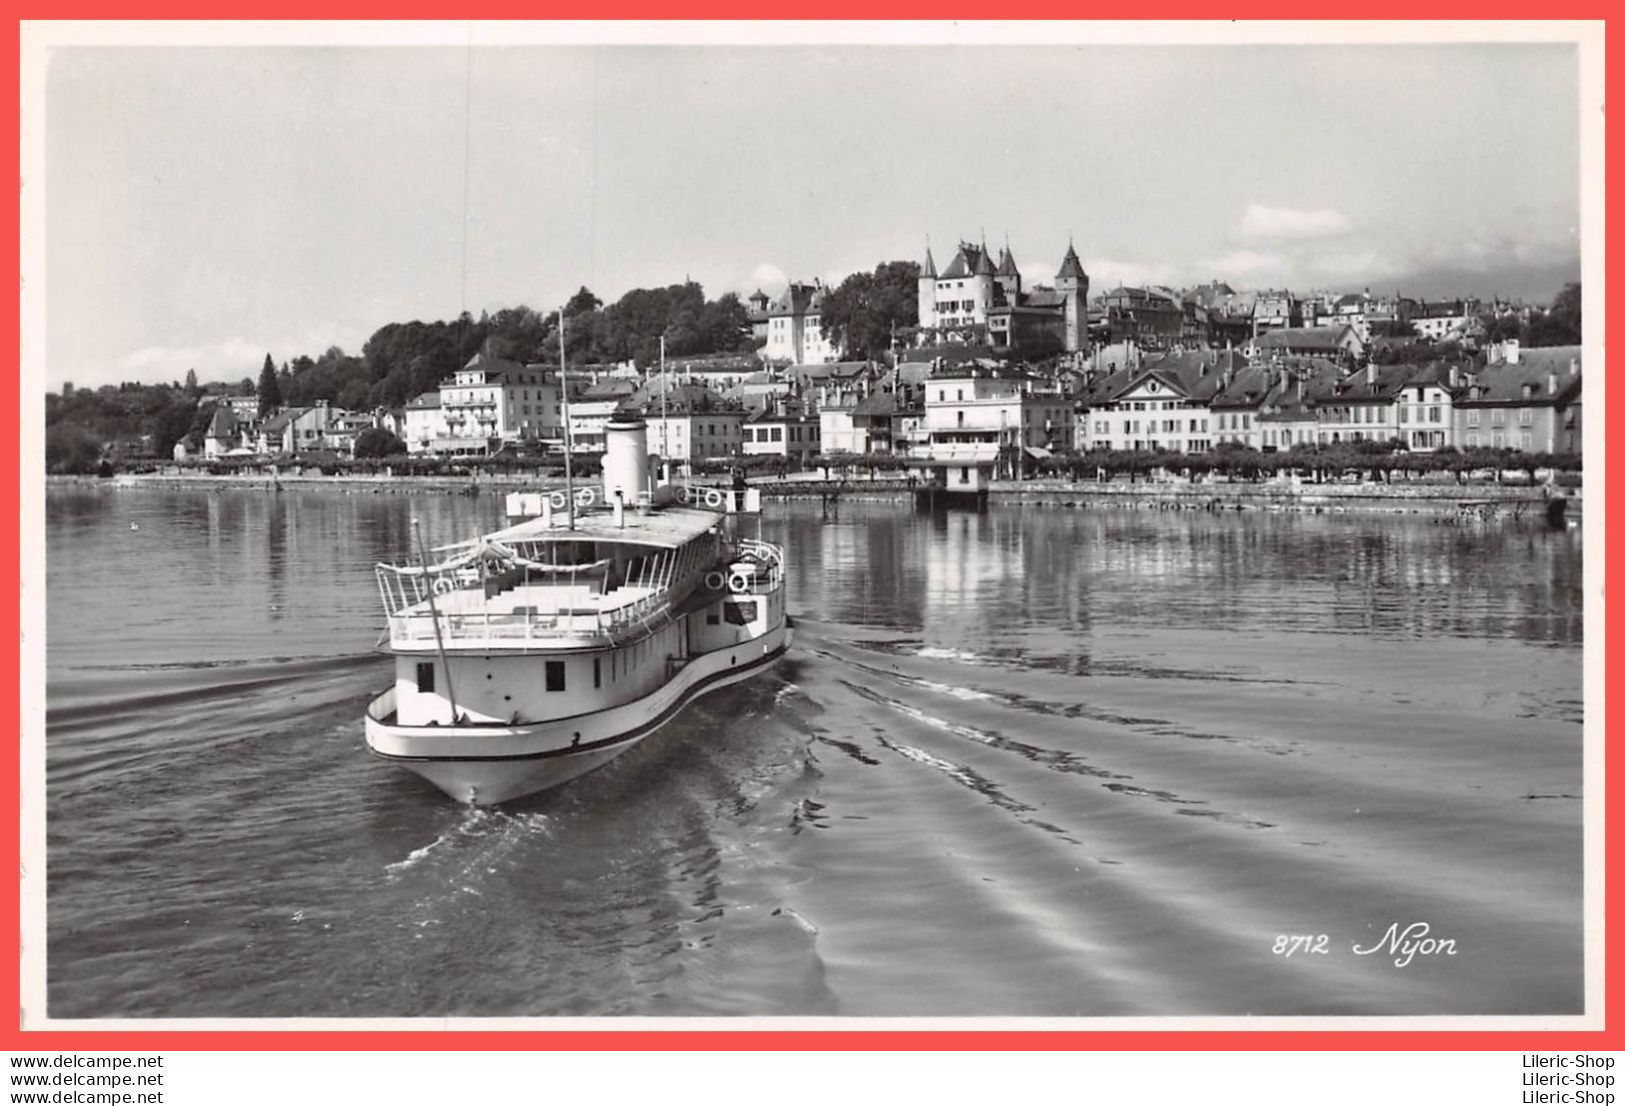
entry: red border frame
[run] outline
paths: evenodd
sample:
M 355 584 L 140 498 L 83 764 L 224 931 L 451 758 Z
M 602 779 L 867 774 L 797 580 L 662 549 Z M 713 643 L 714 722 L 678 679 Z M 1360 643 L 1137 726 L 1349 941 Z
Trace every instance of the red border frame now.
M 181 1051 L 521 1050 L 525 1051 L 671 1049 L 700 1050 L 1114 1050 L 1584 1051 L 1625 1050 L 1625 1032 L 1612 1013 L 1625 998 L 1625 954 L 1606 959 L 1602 1030 L 1511 1031 L 1331 1030 L 1188 1031 L 791 1029 L 518 1031 L 446 1030 L 206 1030 L 22 1031 L 12 1024 L 0 1032 L 0 1050 Z M 1625 822 L 1609 819 L 1605 826 L 1604 951 L 1625 947 L 1624 907 L 1615 870 L 1625 850 Z M 549 5 L 552 18 L 637 19 L 670 17 L 672 9 L 649 0 L 628 0 L 601 6 L 580 1 Z M 1470 20 L 1520 18 L 1526 14 L 1507 3 L 1487 5 L 1451 0 L 1429 5 L 1428 17 Z M 892 2 L 884 17 L 973 18 L 986 12 L 981 5 L 926 5 L 917 0 Z M 18 18 L 122 18 L 153 13 L 104 2 L 66 6 L 70 12 L 29 11 Z M 235 17 L 288 19 L 335 18 L 333 10 L 299 2 L 278 2 Z M 708 0 L 687 13 L 709 19 L 749 18 L 760 12 L 737 0 Z M 1248 0 L 1237 13 L 1255 19 L 1298 18 L 1302 11 L 1277 0 Z M 19 884 L 6 880 L 3 896 L 7 932 L 21 949 Z M 345 18 L 403 18 L 403 5 L 368 0 L 342 13 Z M 1602 510 L 1614 514 L 1625 473 L 1618 453 L 1604 460 L 1609 491 Z M 847 0 L 825 1 L 818 14 L 831 18 L 875 18 L 873 8 Z M 214 18 L 218 10 L 194 1 L 157 5 L 168 19 Z M 19 819 L 0 820 L 0 856 L 19 856 Z M 1026 4 L 1021 17 L 1088 15 L 1049 0 Z M 1605 794 L 1625 793 L 1623 757 L 1604 763 Z M 0 971 L 0 993 L 20 994 L 20 961 L 7 957 Z M 1214 10 L 1182 0 L 1148 14 L 1210 18 Z M 0 588 L 0 623 L 19 625 L 19 592 Z M 18 757 L 0 758 L 0 780 L 11 794 L 21 795 Z M 1625 335 L 1625 295 L 1607 301 L 1607 329 Z M 20 580 L 18 547 L 0 542 L 0 574 Z M 5 485 L 0 517 L 20 518 L 20 485 Z M 1605 403 L 1606 426 L 1625 413 L 1624 382 Z M 511 11 L 485 11 L 482 18 L 535 18 L 538 12 L 510 2 Z M 1607 8 L 1588 3 L 1563 18 L 1604 20 Z M 1419 14 L 1409 6 L 1390 4 L 1364 14 L 1414 18 Z M 20 23 L 9 28 L 5 42 L 15 63 L 20 49 Z M 18 120 L 20 82 L 12 82 L 6 103 L 12 120 Z M 1614 582 L 1622 556 L 1606 552 L 1605 582 Z M 20 719 L 21 682 L 9 689 L 11 717 Z M 1607 611 L 1604 649 L 1624 616 Z M 20 662 L 19 635 L 5 638 L 11 659 Z M 435 18 L 425 5 L 410 4 L 405 14 Z M 1609 228 L 1606 255 L 1611 257 L 1619 231 Z M 37 406 L 23 397 L 19 410 L 28 418 Z M 16 301 L 7 320 L 20 335 Z M 1615 35 L 1605 30 L 1605 53 L 1613 53 Z M 1606 122 L 1605 147 L 1619 124 Z M 1615 664 L 1608 663 L 1605 678 L 1611 685 Z

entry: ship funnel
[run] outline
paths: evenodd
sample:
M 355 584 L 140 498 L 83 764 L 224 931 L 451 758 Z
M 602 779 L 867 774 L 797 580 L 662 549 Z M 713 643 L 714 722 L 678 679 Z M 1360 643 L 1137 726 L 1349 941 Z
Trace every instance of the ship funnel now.
M 636 417 L 615 416 L 606 424 L 606 450 L 603 461 L 603 486 L 606 501 L 613 502 L 618 491 L 624 503 L 631 504 L 646 501 L 650 492 L 649 464 L 646 424 Z

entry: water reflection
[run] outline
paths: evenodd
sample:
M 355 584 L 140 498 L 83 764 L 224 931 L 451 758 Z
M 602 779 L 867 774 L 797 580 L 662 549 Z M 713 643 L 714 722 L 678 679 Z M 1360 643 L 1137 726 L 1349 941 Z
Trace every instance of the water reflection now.
M 1581 534 L 1516 521 L 1460 526 L 1414 516 L 1021 509 L 914 514 L 906 503 L 859 502 L 826 516 L 814 503 L 772 503 L 763 530 L 791 547 L 791 610 L 810 617 L 929 633 L 973 650 L 1016 650 L 1018 636 L 1035 628 L 1078 631 L 1068 647 L 1087 651 L 1091 631 L 1197 627 L 1255 632 L 1310 631 L 1401 637 L 1511 638 L 1569 646 L 1582 642 Z M 502 524 L 499 497 L 377 495 L 347 492 L 125 491 L 53 488 L 46 499 L 51 663 L 129 661 L 116 636 L 101 633 L 110 612 L 149 625 L 149 661 L 191 661 L 207 624 L 211 659 L 255 659 L 369 648 L 378 624 L 373 563 L 413 556 L 411 520 L 417 517 L 431 549 Z
M 838 521 L 823 519 L 816 509 L 792 503 L 770 524 L 792 548 L 793 606 L 814 617 L 911 629 L 993 646 L 1013 633 L 1039 626 L 1085 630 L 1103 621 L 1117 629 L 1199 627 L 1252 631 L 1295 630 L 1407 637 L 1500 637 L 1575 646 L 1583 640 L 1581 534 L 1518 521 L 1463 526 L 1425 516 L 1007 509 L 915 515 L 885 504 L 846 504 Z

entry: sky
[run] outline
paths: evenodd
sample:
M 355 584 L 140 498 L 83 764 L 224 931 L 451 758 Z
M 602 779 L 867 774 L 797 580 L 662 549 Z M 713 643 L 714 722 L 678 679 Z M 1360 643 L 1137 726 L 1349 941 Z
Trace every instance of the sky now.
M 278 363 L 336 345 L 354 354 L 380 325 L 523 305 L 550 311 L 583 284 L 610 303 L 630 288 L 697 280 L 709 295 L 781 290 L 786 279 L 835 281 L 889 259 L 923 259 L 928 241 L 940 267 L 963 238 L 1011 248 L 1027 283 L 1050 281 L 1072 241 L 1097 293 L 1122 283 L 1390 291 L 1423 296 L 1504 294 L 1544 303 L 1580 272 L 1578 52 L 1571 44 L 1391 46 L 601 46 L 459 47 L 70 46 L 51 50 L 44 78 L 46 386 L 178 380 L 192 367 L 203 381 L 255 377 L 267 351 Z

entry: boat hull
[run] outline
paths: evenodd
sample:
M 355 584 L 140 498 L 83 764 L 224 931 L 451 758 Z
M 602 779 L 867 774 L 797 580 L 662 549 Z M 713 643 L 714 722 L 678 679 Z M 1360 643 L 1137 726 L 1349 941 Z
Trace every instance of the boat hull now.
M 417 773 L 457 801 L 482 806 L 509 801 L 562 785 L 613 760 L 672 720 L 686 704 L 708 692 L 752 678 L 775 663 L 789 647 L 794 631 L 788 619 L 778 626 L 749 641 L 686 659 L 663 686 L 640 699 L 590 714 L 525 725 L 403 726 L 386 721 L 393 711 L 394 689 L 387 690 L 370 702 L 365 722 L 367 744 L 373 753 Z

